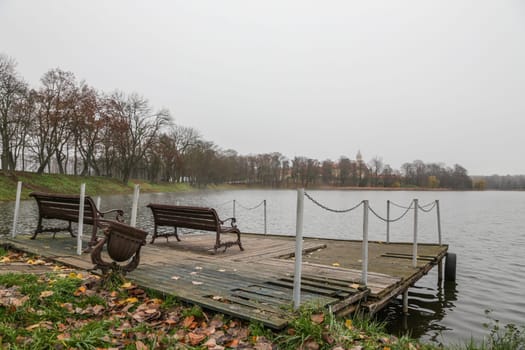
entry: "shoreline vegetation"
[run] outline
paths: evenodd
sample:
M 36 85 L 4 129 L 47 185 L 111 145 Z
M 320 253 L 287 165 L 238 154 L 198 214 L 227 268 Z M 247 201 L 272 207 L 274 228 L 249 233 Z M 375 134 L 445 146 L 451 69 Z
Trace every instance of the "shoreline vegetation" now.
M 40 174 L 29 172 L 14 171 L 4 172 L 0 171 L 0 201 L 11 201 L 15 200 L 16 194 L 17 182 L 22 181 L 23 185 L 21 199 L 28 199 L 31 192 L 35 191 L 68 194 L 75 194 L 79 193 L 81 184 L 86 182 L 86 194 L 93 196 L 98 195 L 131 194 L 135 184 L 139 184 L 142 192 L 179 192 L 206 189 L 245 189 L 249 188 L 260 189 L 267 189 L 272 187 L 260 185 L 232 184 L 208 185 L 201 187 L 193 186 L 187 183 L 169 183 L 165 182 L 153 183 L 143 180 L 132 179 L 126 184 L 114 178 L 97 176 L 85 176 L 58 174 Z M 307 189 L 323 190 L 396 191 L 446 191 L 452 189 L 444 188 L 430 188 L 413 186 L 401 187 L 359 187 L 349 186 L 339 187 L 318 185 L 320 186 L 308 186 Z

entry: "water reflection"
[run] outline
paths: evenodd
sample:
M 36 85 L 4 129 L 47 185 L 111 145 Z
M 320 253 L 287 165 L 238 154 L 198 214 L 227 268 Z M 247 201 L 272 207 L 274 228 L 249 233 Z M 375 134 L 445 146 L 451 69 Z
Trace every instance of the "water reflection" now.
M 383 310 L 377 316 L 379 320 L 386 320 L 388 331 L 399 336 L 408 335 L 415 338 L 428 340 L 440 344 L 443 342 L 442 336 L 445 331 L 452 331 L 452 329 L 441 322 L 447 315 L 447 313 L 455 308 L 455 303 L 458 299 L 457 283 L 453 281 L 445 281 L 441 284 L 437 284 L 435 288 L 416 286 L 410 288 L 408 293 L 409 311 L 408 315 L 403 314 L 403 305 L 402 298 L 399 297 L 391 303 Z

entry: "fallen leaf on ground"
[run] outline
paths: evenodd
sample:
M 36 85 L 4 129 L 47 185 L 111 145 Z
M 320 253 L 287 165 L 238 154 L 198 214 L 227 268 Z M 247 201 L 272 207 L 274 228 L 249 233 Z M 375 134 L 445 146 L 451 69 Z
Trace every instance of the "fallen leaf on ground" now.
M 196 281 L 192 281 L 192 284 L 195 285 L 201 285 L 204 283 L 202 282 Z
M 40 296 L 41 298 L 45 298 L 53 295 L 55 293 L 52 291 L 45 291 L 41 292 Z
M 348 319 L 346 320 L 345 321 L 345 327 L 348 329 L 353 329 L 353 327 L 352 320 Z
M 183 327 L 185 328 L 189 328 L 191 324 L 192 324 L 194 320 L 194 316 L 188 316 L 184 319 L 183 323 Z
M 121 288 L 125 289 L 129 289 L 133 288 L 133 286 L 131 282 L 127 282 L 123 284 L 122 283 Z
M 175 280 L 179 280 L 181 278 L 178 276 L 172 276 L 171 279 Z
M 85 286 L 81 286 L 74 292 L 74 296 L 79 296 L 85 294 L 87 289 Z
M 324 320 L 324 314 L 320 313 L 322 314 L 314 314 L 310 316 L 311 321 L 317 324 L 321 324 Z
M 338 262 L 334 262 L 333 264 L 332 262 L 332 266 L 337 267 L 341 266 L 340 265 Z
M 139 340 L 140 341 L 136 341 L 135 344 L 136 350 L 148 350 L 148 348 L 144 343 Z
M 236 348 L 238 347 L 239 343 L 239 339 L 234 339 L 232 340 L 228 343 L 226 345 L 227 347 Z
M 195 346 L 201 343 L 206 337 L 206 335 L 204 334 L 196 334 L 192 332 L 188 334 L 189 340 L 191 345 L 194 346 Z

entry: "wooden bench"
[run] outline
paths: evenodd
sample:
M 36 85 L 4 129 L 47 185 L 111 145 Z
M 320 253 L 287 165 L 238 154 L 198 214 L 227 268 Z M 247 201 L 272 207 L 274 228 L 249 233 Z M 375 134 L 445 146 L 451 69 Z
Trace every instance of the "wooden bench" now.
M 142 246 L 146 244 L 147 232 L 120 222 L 112 221 L 100 220 L 100 225 L 103 229 L 104 235 L 93 248 L 91 255 L 91 259 L 94 265 L 94 269 L 101 269 L 104 275 L 110 270 L 119 271 L 125 274 L 137 268 L 140 261 L 140 251 Z M 110 262 L 104 261 L 102 257 L 102 251 L 105 244 L 106 250 L 112 261 Z M 117 264 L 127 262 L 124 266 Z
M 175 236 L 178 241 L 180 241 L 177 230 L 179 228 L 186 228 L 199 230 L 216 232 L 216 241 L 214 247 L 215 254 L 219 248 L 224 247 L 224 250 L 233 245 L 238 245 L 241 251 L 244 250 L 241 243 L 240 230 L 236 227 L 235 218 L 230 218 L 223 220 L 219 219 L 217 212 L 212 208 L 185 206 L 181 206 L 161 204 L 154 204 L 150 203 L 148 206 L 152 211 L 154 219 L 154 232 L 151 241 L 152 244 L 157 237 L 166 237 L 167 241 L 169 236 Z M 230 233 L 238 235 L 236 241 L 229 241 L 225 242 L 221 241 L 221 234 Z M 161 226 L 166 226 L 175 228 L 173 232 L 160 233 L 157 228 Z M 230 221 L 232 226 L 223 226 L 226 221 Z
M 37 227 L 31 239 L 35 239 L 40 232 L 53 232 L 53 239 L 57 231 L 68 231 L 72 237 L 76 237 L 72 230 L 72 222 L 78 222 L 79 218 L 80 200 L 80 195 L 72 195 L 58 194 L 37 192 L 33 192 L 29 195 L 36 200 L 38 207 L 39 215 Z M 94 246 L 97 242 L 97 231 L 100 226 L 99 221 L 107 214 L 112 213 L 116 213 L 116 221 L 123 221 L 123 211 L 119 209 L 113 209 L 106 211 L 101 211 L 97 209 L 95 204 L 90 196 L 85 196 L 84 205 L 84 214 L 83 223 L 89 225 L 93 226 L 91 238 L 88 247 Z M 43 228 L 42 223 L 43 219 L 68 221 L 68 227 L 49 227 Z

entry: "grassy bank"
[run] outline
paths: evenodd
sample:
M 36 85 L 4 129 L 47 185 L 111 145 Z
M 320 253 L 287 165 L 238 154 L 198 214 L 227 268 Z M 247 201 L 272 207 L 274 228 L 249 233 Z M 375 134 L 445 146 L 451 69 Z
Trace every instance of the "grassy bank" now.
M 166 183 L 154 184 L 143 181 L 131 180 L 128 184 L 124 184 L 119 180 L 106 177 L 88 176 L 80 176 L 53 174 L 39 174 L 27 172 L 12 172 L 8 173 L 0 172 L 0 201 L 4 201 L 15 200 L 16 194 L 17 182 L 21 180 L 23 184 L 22 195 L 22 199 L 27 199 L 29 194 L 33 191 L 37 191 L 68 194 L 78 194 L 82 183 L 86 183 L 86 194 L 94 196 L 95 195 L 120 194 L 132 193 L 135 184 L 140 184 L 141 192 L 171 192 L 192 190 L 191 186 L 184 184 L 172 184 Z

